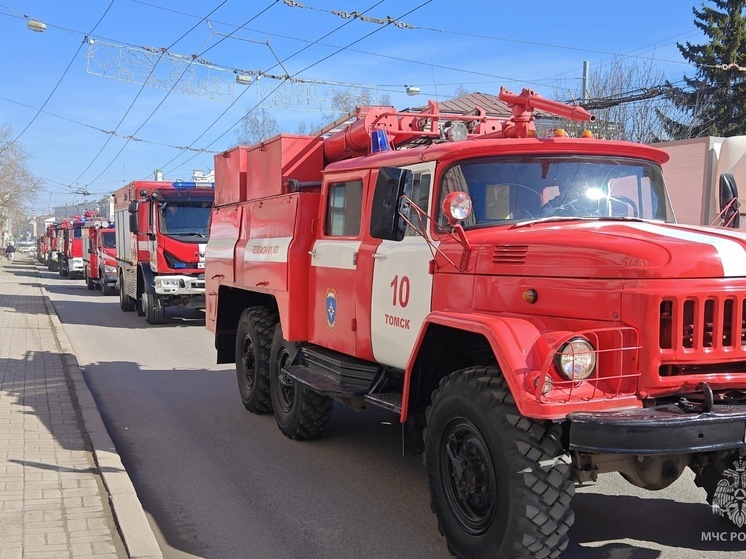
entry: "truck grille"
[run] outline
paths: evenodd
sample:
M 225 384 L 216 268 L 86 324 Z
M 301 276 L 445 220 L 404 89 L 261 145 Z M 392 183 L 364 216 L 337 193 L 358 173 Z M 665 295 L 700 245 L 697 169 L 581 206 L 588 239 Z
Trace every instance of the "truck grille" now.
M 660 376 L 670 376 L 683 374 L 710 374 L 726 372 L 746 372 L 746 300 L 741 296 L 722 293 L 714 295 L 688 296 L 677 298 L 668 298 L 661 301 L 659 315 L 659 347 L 662 351 L 662 363 L 659 370 Z M 691 359 L 698 354 L 702 356 L 702 360 Z
M 680 299 L 665 299 L 660 303 L 659 334 L 659 345 L 661 349 L 678 349 L 691 350 L 731 348 L 741 348 L 746 346 L 746 326 L 744 320 L 746 300 L 740 297 L 721 295 L 702 297 L 688 297 Z

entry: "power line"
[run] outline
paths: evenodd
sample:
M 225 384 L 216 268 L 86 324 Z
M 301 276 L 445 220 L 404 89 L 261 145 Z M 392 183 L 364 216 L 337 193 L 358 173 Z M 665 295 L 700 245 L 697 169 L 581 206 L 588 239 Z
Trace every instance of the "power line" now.
M 73 119 L 47 111 L 41 110 L 42 113 L 59 119 L 109 135 L 124 139 L 128 139 L 137 142 L 139 142 L 182 150 L 211 153 L 217 152 L 200 148 L 194 148 L 187 146 L 178 146 L 149 140 L 137 137 L 133 135 L 124 135 L 119 133 L 114 130 L 105 130 L 92 125 L 77 121 Z M 40 110 L 34 107 L 6 97 L 0 96 L 0 100 L 15 104 L 36 111 Z
M 86 40 L 84 40 L 79 46 L 63 73 L 50 93 L 40 108 L 28 124 L 10 143 L 5 145 L 0 152 L 1 154 L 18 140 L 26 132 L 39 116 L 56 91 L 72 65 Z M 89 35 L 93 33 L 110 10 L 115 0 L 111 0 L 107 8 L 90 31 Z
M 387 27 L 383 26 L 374 31 L 363 36 L 318 61 L 295 73 L 295 76 L 308 69 L 347 49 L 349 47 L 369 37 Z M 219 140 L 238 125 L 243 119 L 260 105 L 269 96 L 265 96 L 265 98 L 261 100 L 240 119 L 218 137 L 214 139 L 212 143 L 208 144 L 208 148 L 215 144 Z M 342 28 L 353 20 L 349 21 L 321 37 L 314 42 L 320 41 Z M 400 17 L 404 17 L 430 3 L 433 0 L 428 0 Z M 202 137 L 210 128 L 212 128 L 223 115 L 221 114 L 202 134 L 198 139 Z M 166 164 L 162 166 L 163 169 L 182 154 L 179 154 Z M 381 1 L 362 12 L 365 13 L 379 5 Z M 277 90 L 281 85 L 280 83 L 270 94 Z M 194 158 L 194 156 L 181 163 L 183 164 Z M 295 53 L 289 56 L 295 56 Z
M 184 33 L 169 46 L 170 49 L 177 44 L 190 33 L 202 22 L 224 5 L 229 0 L 224 0 L 200 21 Z M 115 128 L 115 133 L 119 128 L 130 112 L 145 88 L 145 84 L 143 84 Z M 106 141 L 99 151 L 88 165 L 73 182 L 77 182 L 90 168 L 98 158 L 113 137 L 111 135 Z M 91 182 L 93 182 L 97 179 L 110 167 L 130 140 L 128 138 L 124 145 L 114 158 L 100 174 L 94 178 Z M 133 134 L 137 134 L 158 108 L 160 104 L 146 120 Z M 151 75 L 155 68 L 155 64 L 151 70 Z

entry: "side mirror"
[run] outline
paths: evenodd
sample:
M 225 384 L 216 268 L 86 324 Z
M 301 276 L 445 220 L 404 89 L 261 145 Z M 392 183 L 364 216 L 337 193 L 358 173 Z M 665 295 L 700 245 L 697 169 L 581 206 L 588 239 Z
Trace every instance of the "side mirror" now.
M 740 224 L 740 203 L 738 199 L 738 192 L 735 179 L 731 173 L 725 173 L 720 176 L 719 183 L 719 208 L 722 215 L 723 224 L 727 227 L 734 228 L 739 228 Z
M 413 171 L 397 168 L 380 168 L 374 192 L 371 213 L 370 233 L 372 237 L 384 240 L 400 241 L 404 238 L 407 222 L 402 218 L 403 214 L 408 220 L 410 209 L 410 203 L 401 196 L 411 197 L 413 181 Z
M 139 201 L 135 200 L 130 203 L 128 207 L 129 217 L 129 224 L 130 232 L 135 234 L 139 233 L 139 224 L 138 219 Z

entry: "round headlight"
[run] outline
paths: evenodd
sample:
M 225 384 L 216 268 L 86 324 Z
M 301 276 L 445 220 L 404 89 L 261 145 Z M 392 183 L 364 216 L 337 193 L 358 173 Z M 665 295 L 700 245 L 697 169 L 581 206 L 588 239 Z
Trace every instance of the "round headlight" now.
M 456 191 L 448 194 L 443 201 L 442 209 L 450 225 L 465 219 L 470 215 L 472 208 L 471 199 L 468 194 L 460 191 Z
M 593 373 L 596 363 L 596 354 L 595 350 L 589 341 L 581 337 L 576 337 L 562 345 L 555 356 L 555 366 L 562 375 L 569 380 L 578 381 L 585 380 Z

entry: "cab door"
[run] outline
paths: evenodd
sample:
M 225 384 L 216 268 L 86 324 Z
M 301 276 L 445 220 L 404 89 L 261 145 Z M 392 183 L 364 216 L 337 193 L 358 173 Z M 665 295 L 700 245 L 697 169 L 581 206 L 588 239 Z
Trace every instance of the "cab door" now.
M 409 225 L 402 241 L 382 241 L 373 255 L 373 285 L 371 303 L 371 340 L 373 354 L 377 362 L 404 370 L 422 324 L 432 308 L 433 277 L 430 271 L 430 261 L 434 259 L 428 241 L 430 234 L 430 222 L 426 220 L 418 224 L 413 211 L 413 223 L 426 233 L 427 237 L 422 236 Z M 432 186 L 435 163 L 406 167 L 414 172 L 411 200 L 427 213 L 432 204 Z
M 351 355 L 356 355 L 357 315 L 357 292 L 358 254 L 362 240 L 362 211 L 369 171 L 339 174 L 325 180 L 322 193 L 324 202 L 317 226 L 317 238 L 311 250 L 310 289 L 310 330 L 309 339 L 313 343 Z

